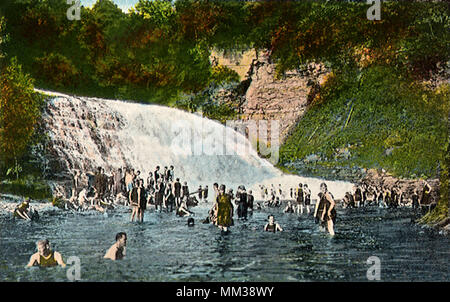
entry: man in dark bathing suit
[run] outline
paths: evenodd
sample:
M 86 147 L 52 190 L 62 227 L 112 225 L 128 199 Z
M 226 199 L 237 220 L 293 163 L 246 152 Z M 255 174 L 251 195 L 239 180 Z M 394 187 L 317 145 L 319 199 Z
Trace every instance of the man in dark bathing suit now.
M 316 205 L 314 216 L 320 223 L 320 227 L 327 227 L 328 231 L 331 236 L 334 236 L 334 224 L 336 220 L 335 202 L 330 192 L 328 192 L 326 183 L 322 183 L 320 186 L 319 201 Z
M 180 206 L 181 202 L 181 186 L 180 179 L 178 178 L 176 178 L 176 181 L 173 186 L 174 186 L 174 192 L 176 207 L 178 208 Z

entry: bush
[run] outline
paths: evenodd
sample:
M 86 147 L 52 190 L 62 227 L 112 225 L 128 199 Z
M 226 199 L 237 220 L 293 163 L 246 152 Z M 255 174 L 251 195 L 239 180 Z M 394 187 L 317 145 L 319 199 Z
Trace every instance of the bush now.
M 55 53 L 51 53 L 35 59 L 35 63 L 38 74 L 43 77 L 52 85 L 56 87 L 75 87 L 78 85 L 79 73 L 76 68 L 69 59 L 64 56 L 60 54 Z
M 43 99 L 40 95 L 34 92 L 33 80 L 29 75 L 22 72 L 22 67 L 17 63 L 17 59 L 13 58 L 8 66 L 4 67 L 0 75 L 0 161 L 7 166 L 13 166 L 17 167 L 18 161 L 25 153 L 33 136 L 40 114 L 40 109 Z

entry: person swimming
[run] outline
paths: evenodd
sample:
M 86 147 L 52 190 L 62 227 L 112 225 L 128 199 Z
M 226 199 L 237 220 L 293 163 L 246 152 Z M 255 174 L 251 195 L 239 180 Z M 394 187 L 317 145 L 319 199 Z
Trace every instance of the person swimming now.
M 116 241 L 108 250 L 104 256 L 105 259 L 118 260 L 120 260 L 124 258 L 126 254 L 126 247 L 127 237 L 126 233 L 122 232 L 120 232 L 116 234 Z
M 39 240 L 36 244 L 38 252 L 34 254 L 30 257 L 29 264 L 28 262 L 27 267 L 37 266 L 44 267 L 50 267 L 60 265 L 63 267 L 67 266 L 64 262 L 60 253 L 50 249 L 50 244 L 47 238 L 43 240 Z
M 264 230 L 264 231 L 271 232 L 283 231 L 282 227 L 276 222 L 274 221 L 274 217 L 273 215 L 269 215 L 268 218 L 268 223 L 265 225 Z

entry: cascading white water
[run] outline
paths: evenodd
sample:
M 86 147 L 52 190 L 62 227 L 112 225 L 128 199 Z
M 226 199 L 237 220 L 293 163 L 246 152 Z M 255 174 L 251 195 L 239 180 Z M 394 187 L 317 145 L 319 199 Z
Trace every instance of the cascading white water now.
M 148 174 L 153 171 L 157 165 L 161 167 L 173 165 L 175 169 L 175 177 L 179 177 L 181 181 L 187 181 L 192 192 L 200 185 L 207 185 L 211 188 L 213 183 L 225 184 L 234 189 L 240 184 L 252 189 L 258 199 L 260 191 L 258 185 L 263 184 L 269 188 L 273 185 L 277 190 L 280 183 L 289 197 L 288 189 L 297 187 L 298 183 L 307 183 L 315 199 L 323 180 L 284 174 L 266 160 L 259 157 L 246 138 L 236 131 L 217 122 L 177 109 L 155 105 L 146 105 L 114 100 L 70 96 L 46 91 L 39 91 L 51 95 L 44 118 L 54 153 L 63 169 L 69 172 L 74 169 L 85 171 L 93 171 L 99 166 L 103 166 L 108 174 L 114 169 L 127 166 L 141 171 L 141 175 L 145 180 Z M 353 187 L 351 183 L 338 181 L 326 181 L 329 189 L 336 198 L 340 198 Z

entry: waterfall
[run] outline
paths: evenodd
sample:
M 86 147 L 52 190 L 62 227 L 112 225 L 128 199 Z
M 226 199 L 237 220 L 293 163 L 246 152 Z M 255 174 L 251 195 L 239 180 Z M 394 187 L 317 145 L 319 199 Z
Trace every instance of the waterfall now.
M 51 142 L 51 160 L 56 161 L 62 172 L 71 173 L 75 168 L 87 172 L 94 172 L 98 166 L 104 167 L 108 175 L 113 169 L 128 167 L 141 171 L 141 175 L 144 179 L 159 165 L 162 171 L 165 166 L 174 165 L 175 177 L 187 182 L 192 192 L 200 185 L 208 185 L 211 189 L 214 182 L 227 185 L 235 190 L 238 185 L 244 185 L 247 189 L 252 188 L 258 199 L 260 193 L 259 184 L 263 184 L 270 188 L 272 183 L 277 190 L 279 183 L 289 197 L 289 188 L 295 188 L 300 183 L 307 183 L 313 194 L 312 198 L 316 198 L 320 184 L 324 180 L 284 174 L 268 161 L 259 157 L 247 138 L 233 129 L 199 115 L 168 107 L 156 105 L 147 105 L 117 100 L 70 96 L 58 93 L 36 90 L 49 96 L 44 116 L 45 129 Z M 329 189 L 336 198 L 340 198 L 353 187 L 351 183 L 337 181 L 326 181 Z

